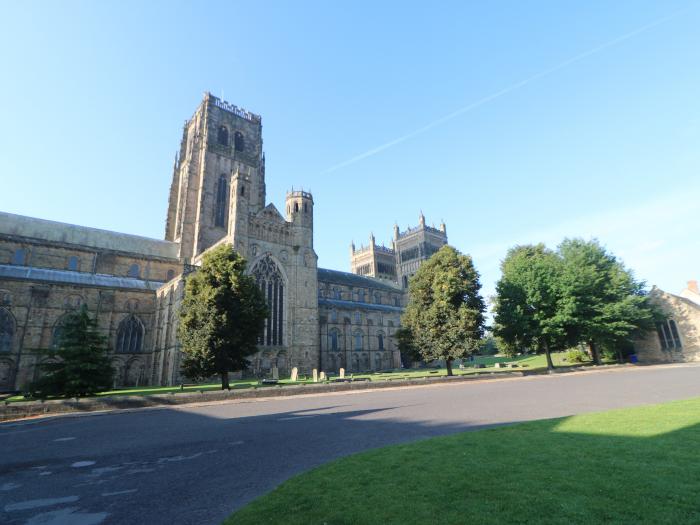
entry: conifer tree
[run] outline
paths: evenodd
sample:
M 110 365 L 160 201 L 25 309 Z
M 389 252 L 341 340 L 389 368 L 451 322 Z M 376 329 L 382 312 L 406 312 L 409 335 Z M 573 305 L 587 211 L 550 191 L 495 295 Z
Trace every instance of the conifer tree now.
M 34 394 L 42 397 L 53 396 L 84 396 L 107 390 L 112 386 L 113 371 L 108 354 L 107 338 L 98 331 L 96 320 L 90 317 L 84 304 L 79 310 L 70 313 L 64 318 L 58 338 L 56 349 L 46 353 L 56 360 L 39 366 L 45 374 L 29 388 Z

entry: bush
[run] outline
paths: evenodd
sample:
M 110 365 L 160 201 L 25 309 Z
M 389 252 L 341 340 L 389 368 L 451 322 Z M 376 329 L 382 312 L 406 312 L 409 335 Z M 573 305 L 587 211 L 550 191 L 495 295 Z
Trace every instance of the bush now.
M 566 358 L 567 361 L 573 363 L 580 363 L 589 362 L 590 359 L 587 353 L 579 349 L 567 351 Z

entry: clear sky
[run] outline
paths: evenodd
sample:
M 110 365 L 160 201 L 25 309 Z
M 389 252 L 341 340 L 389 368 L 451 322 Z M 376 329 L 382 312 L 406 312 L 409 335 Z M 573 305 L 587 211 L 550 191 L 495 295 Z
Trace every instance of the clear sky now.
M 162 238 L 172 164 L 184 121 L 191 116 L 205 90 L 263 116 L 268 198 L 282 210 L 286 189 L 311 189 L 315 200 L 315 246 L 321 266 L 349 271 L 349 244 L 365 242 L 372 231 L 379 241 L 390 242 L 393 223 L 415 226 L 421 209 L 430 223 L 446 222 L 450 244 L 473 256 L 487 295 L 492 293 L 506 249 L 517 243 L 544 242 L 553 247 L 565 236 L 596 237 L 647 282 L 678 293 L 690 278 L 700 278 L 700 101 L 700 3 L 692 1 L 599 1 L 379 2 L 373 1 L 263 2 L 69 2 L 0 2 L 0 105 L 4 119 L 0 131 L 0 210 L 147 236 Z

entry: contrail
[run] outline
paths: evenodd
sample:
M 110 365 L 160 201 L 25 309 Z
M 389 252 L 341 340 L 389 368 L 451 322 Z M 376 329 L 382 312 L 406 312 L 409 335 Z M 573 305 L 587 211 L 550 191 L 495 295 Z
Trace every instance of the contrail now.
M 665 23 L 691 8 L 687 7 L 636 29 L 574 56 L 552 67 L 526 78 L 439 118 L 411 132 L 383 144 L 326 169 L 322 174 L 328 174 L 358 162 L 395 146 L 459 116 L 514 91 L 519 89 L 532 82 L 552 74 L 597 53 L 619 44 L 661 24 Z

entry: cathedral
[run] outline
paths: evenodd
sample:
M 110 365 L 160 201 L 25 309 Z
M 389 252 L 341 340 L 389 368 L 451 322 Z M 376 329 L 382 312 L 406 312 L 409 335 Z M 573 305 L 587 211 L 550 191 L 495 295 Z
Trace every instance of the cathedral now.
M 207 93 L 184 127 L 179 152 L 175 160 L 168 201 L 164 241 L 0 212 L 0 391 L 20 390 L 41 375 L 40 364 L 48 359 L 45 350 L 55 347 L 65 314 L 85 304 L 108 339 L 117 386 L 174 385 L 186 380 L 180 376 L 180 352 L 177 337 L 178 311 L 188 273 L 195 271 L 208 249 L 225 242 L 248 259 L 248 270 L 265 293 L 270 311 L 258 351 L 251 360 L 250 374 L 264 378 L 276 367 L 280 375 L 288 375 L 294 366 L 304 374 L 316 369 L 328 372 L 382 370 L 402 366 L 394 337 L 406 299 L 408 280 L 426 258 L 447 243 L 446 226 L 428 227 L 421 212 L 418 226 L 402 231 L 395 225 L 391 248 L 377 245 L 371 235 L 368 247 L 351 247 L 351 273 L 319 268 L 314 247 L 314 201 L 311 192 L 288 191 L 283 211 L 266 202 L 265 169 L 261 117 Z

